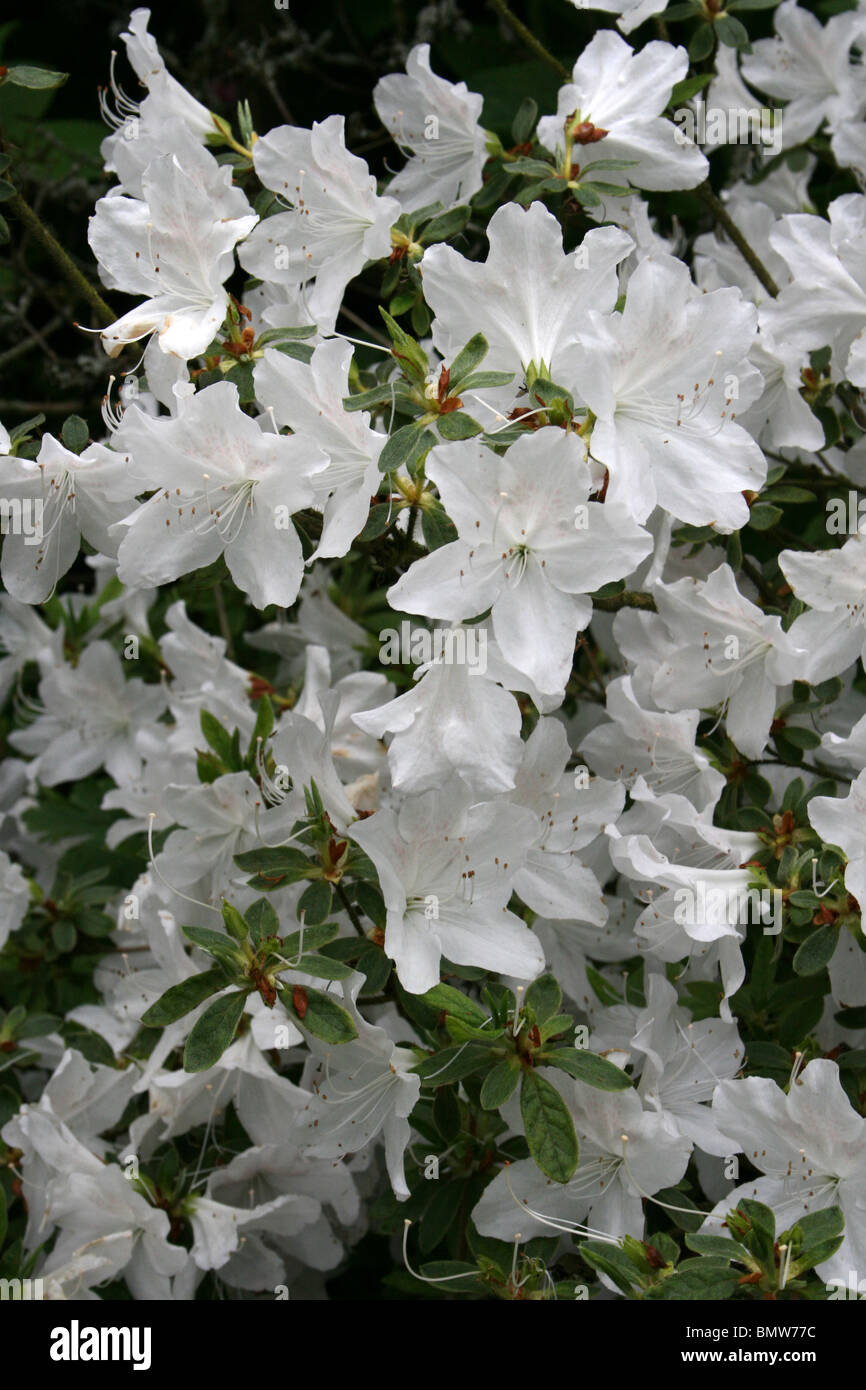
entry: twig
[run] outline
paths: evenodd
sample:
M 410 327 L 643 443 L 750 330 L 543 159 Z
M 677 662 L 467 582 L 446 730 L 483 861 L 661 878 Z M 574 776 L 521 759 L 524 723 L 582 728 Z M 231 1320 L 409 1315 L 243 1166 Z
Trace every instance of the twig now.
M 571 79 L 572 75 L 570 71 L 559 62 L 510 9 L 505 0 L 490 0 L 493 6 L 503 20 L 507 23 L 518 38 L 538 57 L 550 66 L 563 78 L 567 81 Z
M 353 926 L 358 934 L 366 939 L 367 935 L 356 912 L 347 895 L 342 883 L 336 883 L 334 886 L 336 894 L 348 915 Z
M 72 285 L 106 324 L 113 322 L 116 317 L 114 313 L 77 267 L 64 249 L 17 190 L 7 201 L 6 206 L 34 236 Z
M 656 601 L 651 594 L 639 591 L 624 590 L 615 595 L 607 597 L 592 597 L 593 606 L 597 611 L 614 612 L 626 607 L 653 611 L 657 611 Z
M 779 289 L 769 272 L 734 222 L 723 203 L 714 192 L 708 180 L 694 190 L 711 211 L 716 221 L 722 226 L 763 286 L 772 297 L 778 297 Z

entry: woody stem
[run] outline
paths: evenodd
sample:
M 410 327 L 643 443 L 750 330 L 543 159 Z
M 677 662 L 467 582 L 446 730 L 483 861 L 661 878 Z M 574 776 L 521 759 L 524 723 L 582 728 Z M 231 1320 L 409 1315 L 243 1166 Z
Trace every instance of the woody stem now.
M 80 298 L 84 298 L 105 324 L 113 323 L 115 314 L 76 266 L 72 260 L 20 193 L 16 191 L 8 200 L 6 206 L 32 234 L 77 291 Z
M 715 220 L 720 224 L 768 293 L 774 298 L 778 296 L 779 289 L 769 272 L 734 222 L 723 203 L 716 194 L 707 180 L 694 190 L 712 213 Z
M 493 6 L 501 17 L 510 27 L 515 34 L 533 53 L 550 66 L 563 78 L 567 80 L 571 79 L 571 74 L 530 31 L 511 10 L 505 0 L 490 0 Z

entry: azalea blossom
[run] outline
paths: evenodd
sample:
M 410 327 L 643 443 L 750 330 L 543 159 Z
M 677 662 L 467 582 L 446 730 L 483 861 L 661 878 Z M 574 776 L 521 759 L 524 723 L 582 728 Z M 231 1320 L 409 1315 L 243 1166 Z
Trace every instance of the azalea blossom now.
M 759 396 L 763 380 L 747 359 L 754 338 L 757 315 L 734 288 L 702 295 L 692 284 L 686 266 L 670 256 L 653 256 L 642 262 L 631 276 L 623 314 L 604 316 L 590 310 L 574 345 L 566 351 L 560 370 L 564 385 L 573 386 L 593 413 L 590 454 L 609 470 L 608 500 L 627 508 L 637 522 L 645 521 L 656 504 L 689 524 L 712 524 L 727 531 L 743 525 L 749 513 L 742 491 L 759 490 L 766 476 L 766 460 L 752 437 L 737 422 L 736 415 Z
M 346 285 L 368 262 L 391 254 L 390 228 L 402 211 L 396 198 L 380 197 L 365 161 L 346 149 L 343 116 L 333 115 L 305 130 L 283 125 L 257 140 L 253 152 L 255 169 L 265 187 L 271 189 L 288 209 L 265 219 L 245 244 L 239 256 L 245 269 L 264 280 L 291 286 L 307 286 L 308 311 L 322 329 L 332 330 Z
M 397 145 L 409 153 L 409 161 L 389 183 L 388 194 L 398 199 L 406 213 L 439 202 L 447 210 L 459 203 L 466 203 L 482 187 L 482 168 L 487 158 L 487 133 L 479 123 L 484 99 L 479 94 L 469 91 L 463 82 L 453 84 L 431 72 L 429 43 L 413 46 L 406 59 L 406 75 L 391 74 L 380 79 L 372 94 L 377 113 Z
M 353 826 L 352 835 L 377 866 L 387 909 L 384 948 L 394 961 L 401 983 L 410 993 L 423 993 L 438 983 L 442 955 L 458 964 L 481 965 L 521 979 L 532 979 L 543 966 L 543 951 L 527 926 L 507 908 L 514 877 L 524 860 L 527 842 L 532 840 L 536 818 L 527 808 L 500 802 L 474 803 L 464 785 L 455 782 L 405 801 L 398 815 L 386 808 Z
M 235 581 L 260 609 L 275 601 L 287 606 L 296 598 L 303 571 L 302 546 L 290 518 L 313 500 L 312 475 L 327 468 L 328 457 L 312 443 L 297 437 L 287 438 L 264 430 L 240 410 L 236 385 L 222 381 L 193 396 L 176 418 L 154 420 L 140 412 L 125 419 L 121 432 L 124 445 L 132 451 L 140 489 L 155 488 L 153 495 L 123 519 L 118 554 L 118 572 L 123 582 L 134 585 L 166 583 L 223 555 Z
M 571 665 L 577 632 L 589 623 L 592 602 L 584 595 L 634 568 L 651 549 L 650 535 L 632 522 L 624 506 L 589 502 L 590 474 L 575 436 L 546 430 L 517 441 L 501 460 L 483 446 L 467 443 L 436 447 L 427 462 L 427 476 L 436 484 L 460 537 L 414 564 L 388 594 L 389 602 L 397 609 L 460 621 L 492 609 L 492 630 L 504 659 L 527 674 L 541 692 L 552 693 L 564 687 Z
M 574 64 L 572 80 L 559 89 L 557 116 L 544 116 L 538 124 L 538 139 L 549 150 L 588 170 L 595 160 L 629 160 L 628 168 L 617 169 L 614 183 L 645 189 L 693 188 L 707 176 L 708 166 L 705 156 L 662 115 L 669 102 L 672 89 L 689 71 L 686 50 L 658 41 L 649 42 L 638 54 L 617 34 L 607 29 L 597 33 Z M 578 150 L 571 155 L 572 141 Z

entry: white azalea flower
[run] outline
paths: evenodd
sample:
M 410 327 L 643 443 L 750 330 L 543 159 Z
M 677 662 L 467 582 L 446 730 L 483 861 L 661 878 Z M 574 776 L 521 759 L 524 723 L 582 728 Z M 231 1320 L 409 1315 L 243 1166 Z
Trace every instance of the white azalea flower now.
M 312 475 L 328 466 L 327 456 L 307 440 L 268 433 L 240 409 L 236 385 L 221 381 L 192 396 L 176 419 L 152 419 L 140 412 L 125 420 L 122 433 L 124 445 L 133 451 L 138 486 L 159 489 L 121 522 L 126 531 L 118 547 L 118 573 L 125 584 L 163 584 L 208 564 L 223 554 L 234 580 L 259 609 L 275 602 L 288 607 L 297 595 L 303 572 L 302 547 L 290 517 L 314 500 Z
M 465 83 L 452 84 L 431 71 L 429 43 L 413 46 L 406 59 L 406 75 L 392 73 L 380 79 L 372 94 L 377 113 L 397 145 L 411 155 L 407 163 L 388 185 L 389 194 L 398 199 L 405 213 L 440 202 L 446 210 L 460 203 L 467 203 L 482 186 L 482 168 L 487 158 L 487 133 L 479 123 L 483 105 L 482 95 L 468 91 Z
M 332 331 L 346 285 L 363 269 L 365 262 L 386 257 L 391 253 L 390 229 L 402 211 L 396 198 L 377 196 L 375 181 L 364 160 L 346 150 L 343 116 L 334 115 L 306 130 L 283 125 L 257 140 L 253 153 L 255 168 L 264 186 L 272 190 L 290 208 L 264 220 L 239 252 L 243 267 L 263 280 L 300 288 L 315 280 L 307 295 L 308 311 L 323 331 Z
M 632 522 L 625 507 L 588 501 L 591 479 L 578 439 L 556 430 L 545 429 L 516 441 L 503 458 L 472 442 L 436 447 L 426 462 L 427 476 L 436 484 L 460 537 L 415 563 L 387 594 L 393 608 L 456 621 L 476 616 L 492 607 L 492 630 L 504 659 L 529 677 L 541 692 L 551 694 L 565 687 L 571 669 L 577 632 L 588 625 L 592 609 L 587 593 L 632 571 L 653 547 L 650 535 Z
M 441 789 L 405 799 L 398 815 L 386 808 L 355 824 L 351 834 L 377 866 L 387 909 L 384 950 L 394 961 L 400 982 L 411 993 L 424 993 L 439 982 L 441 956 L 461 965 L 476 965 L 522 979 L 532 979 L 543 967 L 543 953 L 531 930 L 507 908 L 515 875 L 536 832 L 536 818 L 528 809 L 502 802 L 473 803 L 473 797 L 460 782 L 452 781 Z
M 572 80 L 559 89 L 557 115 L 541 118 L 537 133 L 540 142 L 561 158 L 567 147 L 567 127 L 577 147 L 571 158 L 585 167 L 597 159 L 632 160 L 631 165 L 614 173 L 615 184 L 651 190 L 693 188 L 707 176 L 708 164 L 700 150 L 663 116 L 675 84 L 685 77 L 689 65 L 686 50 L 655 40 L 637 52 L 612 30 L 597 33 L 574 64 Z

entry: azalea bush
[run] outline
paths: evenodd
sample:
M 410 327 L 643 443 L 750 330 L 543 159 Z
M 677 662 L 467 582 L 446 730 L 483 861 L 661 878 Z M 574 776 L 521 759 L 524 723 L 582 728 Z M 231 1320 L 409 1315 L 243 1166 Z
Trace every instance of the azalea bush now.
M 47 350 L 47 412 L 10 400 L 0 435 L 2 772 L 0 776 L 0 1278 L 36 1280 L 47 1299 L 828 1300 L 866 1291 L 866 676 L 866 547 L 861 529 L 866 427 L 866 9 L 831 0 L 545 3 L 539 30 L 498 0 L 479 17 L 432 5 L 370 50 L 388 54 L 366 116 L 263 120 L 281 102 L 279 64 L 215 111 L 162 55 L 143 8 L 129 15 L 101 102 L 110 130 L 84 183 L 97 196 L 87 229 L 51 215 L 21 112 L 66 79 L 3 48 L 0 99 L 11 370 L 58 328 L 76 344 L 68 372 L 84 413 L 62 405 L 63 355 Z M 464 81 L 476 24 L 503 61 Z M 328 64 L 310 36 L 294 51 Z

